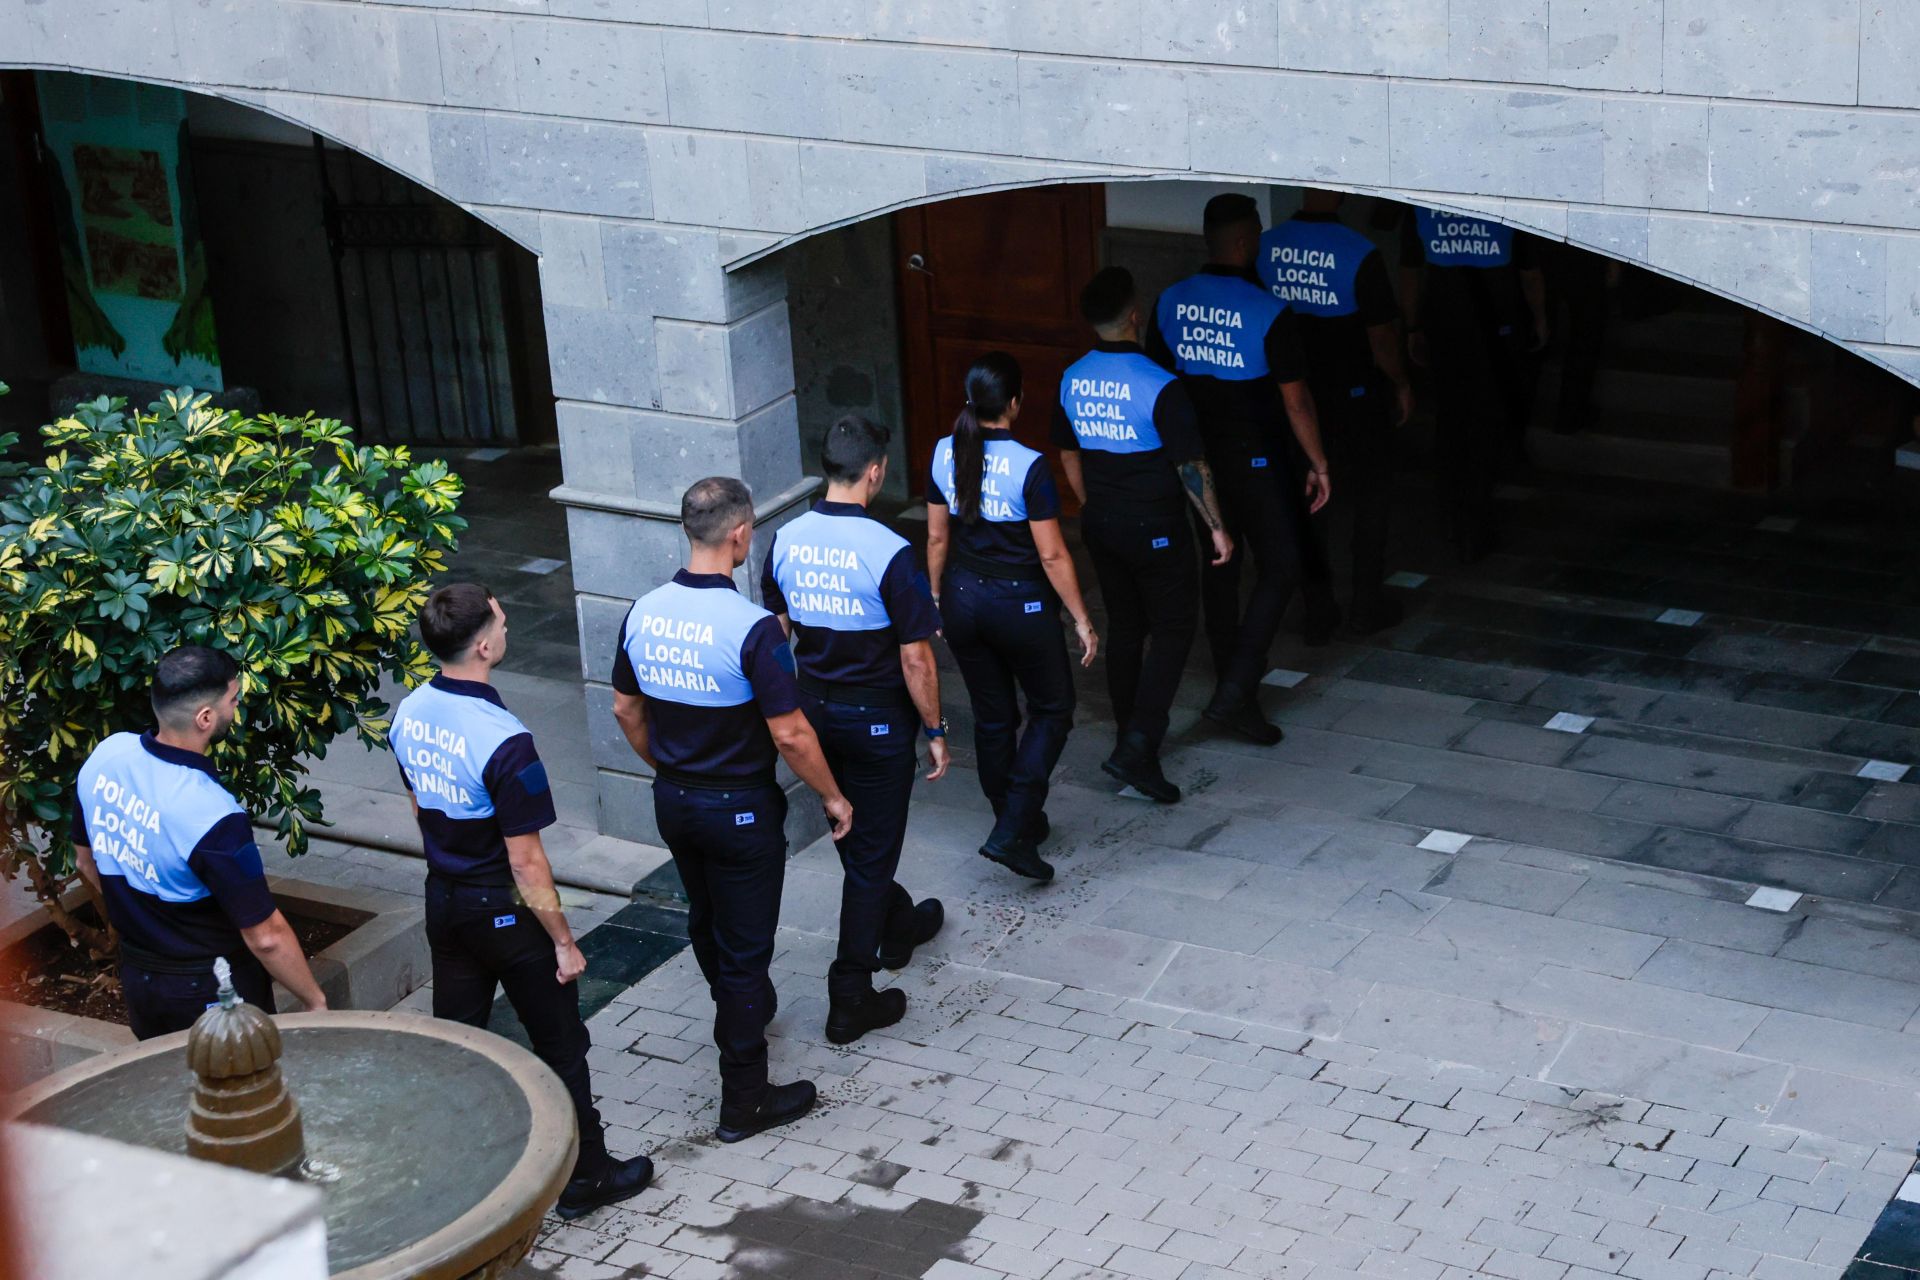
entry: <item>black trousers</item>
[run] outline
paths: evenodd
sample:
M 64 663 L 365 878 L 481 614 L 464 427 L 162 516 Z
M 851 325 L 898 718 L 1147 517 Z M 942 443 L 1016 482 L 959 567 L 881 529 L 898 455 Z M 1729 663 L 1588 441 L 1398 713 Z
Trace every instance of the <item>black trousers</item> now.
M 1391 389 L 1376 379 L 1354 385 L 1314 386 L 1313 391 L 1333 480 L 1333 499 L 1315 519 L 1312 556 L 1327 564 L 1338 527 L 1343 527 L 1349 540 L 1352 574 L 1352 606 L 1363 614 L 1377 606 L 1381 597 L 1392 504 L 1393 469 L 1397 444 L 1392 423 L 1395 410 Z
M 1082 529 L 1108 614 L 1107 677 L 1119 733 L 1140 733 L 1156 749 L 1167 731 L 1170 707 L 1178 687 L 1198 621 L 1198 578 L 1190 524 L 1185 514 L 1143 520 L 1090 507 L 1082 514 Z
M 209 959 L 203 972 L 185 973 L 151 970 L 123 956 L 118 968 L 131 1031 L 139 1041 L 189 1029 L 209 1006 L 217 1002 L 218 985 Z M 270 1014 L 276 1011 L 271 977 L 252 953 L 241 946 L 229 957 L 235 989 L 243 1000 Z
M 1223 566 L 1213 566 L 1210 540 L 1197 512 L 1193 515 L 1197 543 L 1202 552 L 1201 595 L 1209 644 L 1219 686 L 1240 695 L 1249 695 L 1265 672 L 1271 648 L 1301 572 L 1301 531 L 1297 516 L 1304 508 L 1297 495 L 1286 490 L 1295 471 L 1285 453 L 1277 448 L 1264 455 L 1222 448 L 1210 460 L 1226 526 L 1235 541 L 1235 555 Z M 1240 587 L 1244 563 L 1250 559 L 1254 567 L 1254 581 L 1243 608 Z
M 957 566 L 947 572 L 941 602 L 944 633 L 968 691 L 975 723 L 974 738 L 980 784 L 997 818 L 990 838 L 1002 845 L 1033 830 L 1047 800 L 1051 776 L 1070 734 L 1076 697 L 1057 597 L 1048 583 L 989 577 Z M 1022 727 L 1019 696 L 1025 694 L 1027 715 Z
M 857 996 L 871 991 L 873 975 L 879 971 L 878 951 L 883 937 L 900 938 L 912 929 L 912 898 L 895 879 L 904 842 L 911 792 L 917 767 L 916 741 L 922 728 L 919 716 L 909 705 L 865 706 L 835 702 L 802 692 L 802 707 L 815 732 L 832 773 L 853 808 L 854 820 L 848 835 L 835 844 L 844 870 L 838 950 L 828 972 L 829 995 L 835 997 Z
M 1455 540 L 1480 544 L 1492 531 L 1493 495 L 1500 469 L 1524 433 L 1525 417 L 1534 384 L 1526 371 L 1527 358 L 1520 346 L 1521 337 L 1509 326 L 1505 332 L 1481 326 L 1429 324 L 1436 434 L 1436 467 L 1441 486 L 1441 502 Z
M 654 783 L 655 818 L 689 897 L 689 943 L 716 1004 L 714 1039 L 719 1052 L 723 1107 L 753 1108 L 768 1086 L 765 1028 L 774 1013 L 776 998 L 769 972 L 784 880 L 786 797 L 777 784 L 727 791 L 692 788 L 658 779 Z
M 483 1029 L 491 1016 L 497 982 L 525 1028 L 534 1051 L 559 1076 L 575 1108 L 581 1146 L 573 1174 L 577 1177 L 598 1176 L 608 1161 L 601 1121 L 592 1098 L 588 1053 L 591 1036 L 580 1015 L 578 983 L 562 985 L 557 978 L 557 961 L 553 941 L 513 888 L 463 885 L 429 874 L 426 885 L 426 926 L 433 967 L 433 1015 Z

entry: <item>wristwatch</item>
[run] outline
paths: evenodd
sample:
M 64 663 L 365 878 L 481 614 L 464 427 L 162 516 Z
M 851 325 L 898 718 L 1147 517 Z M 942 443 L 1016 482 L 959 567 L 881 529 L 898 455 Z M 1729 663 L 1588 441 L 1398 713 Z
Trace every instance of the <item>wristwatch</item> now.
M 936 727 L 923 727 L 924 734 L 930 740 L 938 739 L 946 736 L 949 726 L 947 719 L 943 716 Z

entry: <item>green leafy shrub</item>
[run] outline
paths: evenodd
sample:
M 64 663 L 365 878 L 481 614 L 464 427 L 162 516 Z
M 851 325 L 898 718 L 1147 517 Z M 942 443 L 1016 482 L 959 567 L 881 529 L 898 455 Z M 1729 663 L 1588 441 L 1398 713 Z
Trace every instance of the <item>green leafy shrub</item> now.
M 211 407 L 207 396 L 182 390 L 138 413 L 103 398 L 40 431 L 49 457 L 0 483 L 0 873 L 25 875 L 68 933 L 104 955 L 108 941 L 61 909 L 58 899 L 76 873 L 66 830 L 75 777 L 88 752 L 109 734 L 151 725 L 148 686 L 156 659 L 180 643 L 200 643 L 228 652 L 242 668 L 241 710 L 233 731 L 211 754 L 227 785 L 255 817 L 273 819 L 292 853 L 302 853 L 323 810 L 300 762 L 351 730 L 369 745 L 383 741 L 390 709 L 377 695 L 383 675 L 416 685 L 433 670 L 409 627 L 465 523 L 455 515 L 463 484 L 441 461 L 414 463 L 406 448 L 357 447 L 341 422 L 313 417 L 243 416 Z

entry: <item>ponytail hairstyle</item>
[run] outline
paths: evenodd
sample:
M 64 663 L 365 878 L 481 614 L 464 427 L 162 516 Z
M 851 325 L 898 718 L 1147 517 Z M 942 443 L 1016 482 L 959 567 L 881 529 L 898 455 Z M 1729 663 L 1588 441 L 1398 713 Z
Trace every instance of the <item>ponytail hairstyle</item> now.
M 953 431 L 954 510 L 962 522 L 971 524 L 978 519 L 984 466 L 984 443 L 982 423 L 1002 420 L 1013 401 L 1022 395 L 1022 370 L 1016 359 L 1004 351 L 991 351 L 978 358 L 970 367 L 965 378 L 966 403 L 955 420 Z

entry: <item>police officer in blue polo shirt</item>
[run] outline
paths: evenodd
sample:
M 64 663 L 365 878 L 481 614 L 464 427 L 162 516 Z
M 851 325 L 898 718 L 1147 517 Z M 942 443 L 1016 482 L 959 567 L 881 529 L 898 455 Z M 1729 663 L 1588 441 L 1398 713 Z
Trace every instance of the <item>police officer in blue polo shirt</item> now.
M 928 738 L 932 766 L 929 781 L 945 777 L 949 761 L 932 640 L 941 623 L 908 541 L 866 514 L 886 480 L 890 431 L 866 418 L 851 414 L 830 426 L 821 446 L 827 496 L 775 533 L 763 567 L 762 600 L 788 626 L 802 704 L 833 774 L 857 814 L 852 829 L 836 843 L 844 873 L 838 952 L 828 971 L 830 1008 L 825 1030 L 829 1041 L 842 1045 L 904 1017 L 907 996 L 898 987 L 875 992 L 872 977 L 880 968 L 899 969 L 941 928 L 945 913 L 937 898 L 916 903 L 895 879 L 904 840 L 920 736 Z
M 682 497 L 682 525 L 691 545 L 690 563 L 669 582 L 636 601 L 623 624 L 613 672 L 614 714 L 634 751 L 653 768 L 656 822 L 689 897 L 689 942 L 713 995 L 722 1089 L 717 1138 L 733 1143 L 806 1114 L 816 1097 L 810 1080 L 770 1085 L 765 1028 L 775 1012 L 776 997 L 769 973 L 784 877 L 786 798 L 775 773 L 780 758 L 822 798 L 836 843 L 849 835 L 855 814 L 830 770 L 802 706 L 789 643 L 777 618 L 739 594 L 732 577 L 751 550 L 754 522 L 751 492 L 734 477 L 712 477 L 695 482 Z
M 149 697 L 158 725 L 151 733 L 114 733 L 91 753 L 80 769 L 71 833 L 80 874 L 99 899 L 120 941 L 119 974 L 131 1030 L 139 1040 L 188 1029 L 216 998 L 215 959 L 229 960 L 235 987 L 244 999 L 271 1013 L 275 1008 L 272 983 L 277 979 L 312 1012 L 327 1007 L 291 927 L 273 901 L 247 813 L 223 787 L 205 753 L 228 733 L 237 715 L 240 670 L 229 655 L 189 644 L 166 653 L 156 668 Z
M 1118 727 L 1117 747 L 1101 768 L 1158 803 L 1176 803 L 1182 793 L 1163 773 L 1158 753 L 1197 621 L 1198 573 L 1187 508 L 1196 509 L 1212 543 L 1211 564 L 1224 565 L 1233 553 L 1188 391 L 1173 374 L 1150 359 L 1141 346 L 1141 317 L 1132 274 L 1114 266 L 1095 274 L 1080 294 L 1081 315 L 1096 330 L 1097 344 L 1063 373 L 1052 433 L 1067 479 L 1083 505 L 1082 528 L 1108 613 L 1108 685 Z
M 1410 357 L 1432 369 L 1436 425 L 1436 450 L 1443 502 L 1456 552 L 1463 562 L 1477 561 L 1491 549 L 1493 538 L 1493 493 L 1500 471 L 1521 457 L 1535 386 L 1531 356 L 1549 340 L 1544 283 L 1533 238 L 1486 218 L 1416 207 L 1403 225 L 1403 296 L 1412 322 L 1408 332 Z
M 1016 441 L 1011 430 L 1022 409 L 1023 369 L 1009 353 L 994 350 L 976 360 L 965 375 L 965 402 L 952 432 L 934 448 L 927 489 L 928 563 L 948 642 L 971 698 L 978 777 L 996 820 L 979 853 L 1023 876 L 1045 883 L 1055 872 L 1038 852 L 1051 830 L 1045 809 L 1052 774 L 1070 734 L 1076 694 L 1058 611 L 1066 606 L 1081 646 L 1083 667 L 1091 664 L 1099 645 L 1059 523 L 1060 499 L 1045 455 Z M 1025 726 L 1018 699 L 1026 698 Z
M 1255 273 L 1298 321 L 1312 395 L 1319 412 L 1325 446 L 1343 482 L 1329 514 L 1351 521 L 1352 594 L 1346 622 L 1354 634 L 1369 635 L 1400 620 L 1399 605 L 1383 592 L 1395 441 L 1392 428 L 1407 422 L 1414 400 L 1401 352 L 1397 308 L 1387 265 L 1373 242 L 1337 219 L 1344 193 L 1308 189 L 1300 212 L 1265 232 L 1260 241 Z M 1307 578 L 1330 586 L 1326 538 L 1314 530 L 1303 544 Z
M 1158 299 L 1146 343 L 1147 354 L 1179 374 L 1192 395 L 1227 525 L 1243 555 L 1202 573 L 1202 597 L 1217 684 L 1203 714 L 1208 720 L 1259 745 L 1280 742 L 1282 731 L 1264 718 L 1255 697 L 1298 576 L 1305 504 L 1318 511 L 1330 493 L 1329 473 L 1294 320 L 1255 278 L 1252 269 L 1261 227 L 1258 205 L 1245 194 L 1227 193 L 1209 199 L 1202 216 L 1209 261 L 1199 273 L 1166 288 Z M 1251 554 L 1257 577 L 1242 611 L 1239 562 Z M 1275 428 L 1284 413 L 1293 441 L 1284 440 Z M 1295 446 L 1307 464 L 1304 478 L 1292 463 Z
M 490 677 L 507 652 L 507 618 L 495 597 L 476 583 L 439 586 L 429 597 L 418 618 L 421 640 L 440 663 L 440 672 L 399 703 L 388 737 L 413 802 L 427 863 L 426 921 L 433 966 L 433 1014 L 484 1029 L 492 1011 L 496 985 L 503 987 L 537 1055 L 561 1077 L 576 1111 L 580 1150 L 555 1212 L 570 1220 L 645 1190 L 654 1171 L 647 1155 L 618 1160 L 610 1156 L 592 1096 L 588 1060 L 591 1036 L 580 1015 L 577 980 L 587 967 L 566 920 L 539 832 L 557 821 L 549 782 L 530 732 L 505 706 Z

